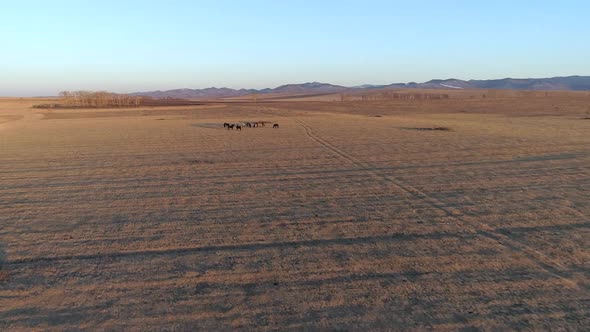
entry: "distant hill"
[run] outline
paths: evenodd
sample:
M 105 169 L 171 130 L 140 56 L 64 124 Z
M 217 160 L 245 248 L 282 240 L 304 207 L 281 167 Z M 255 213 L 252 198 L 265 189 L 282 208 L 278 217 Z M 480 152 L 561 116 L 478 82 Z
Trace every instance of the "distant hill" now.
M 374 89 L 390 88 L 399 89 L 498 89 L 525 90 L 549 90 L 590 91 L 590 76 L 571 76 L 567 77 L 515 79 L 511 78 L 486 80 L 437 79 L 422 83 L 411 82 L 407 83 L 395 83 L 387 85 L 375 85 L 367 84 L 354 87 L 346 87 L 327 83 L 313 82 L 283 85 L 275 88 L 257 89 L 208 88 L 202 89 L 178 89 L 162 91 L 137 92 L 130 94 L 136 96 L 145 96 L 157 98 L 204 99 L 236 97 L 253 94 L 281 93 L 286 94 L 314 94 L 347 92 Z
M 277 93 L 301 94 L 318 93 L 334 93 L 346 91 L 350 89 L 346 87 L 326 83 L 312 82 L 300 84 L 290 84 L 284 85 L 271 89 L 270 88 L 258 90 L 254 89 L 246 89 L 216 88 L 216 87 L 201 89 L 178 89 L 162 91 L 139 92 L 130 94 L 136 96 L 146 96 L 156 98 L 172 98 L 195 99 L 218 98 L 238 97 L 243 95 Z
M 274 93 L 335 93 L 343 91 L 350 89 L 343 86 L 334 85 L 325 83 L 314 82 L 310 82 L 312 83 L 294 84 L 283 85 L 269 91 L 267 92 Z
M 581 91 L 590 91 L 590 76 L 572 76 L 568 77 L 560 77 L 533 79 L 534 78 L 520 79 L 509 78 L 490 80 L 471 80 L 467 81 L 455 79 L 437 80 L 432 80 L 424 83 L 416 84 L 410 84 L 410 88 L 431 88 L 445 89 L 449 88 L 462 89 L 499 89 L 522 90 L 558 90 Z M 392 87 L 399 86 L 393 83 Z
M 161 90 L 146 92 L 142 92 L 132 93 L 133 96 L 143 96 L 155 98 L 170 98 L 193 99 L 219 98 L 240 96 L 249 94 L 258 93 L 258 90 L 250 89 L 242 89 L 238 90 L 227 88 L 222 88 L 210 87 L 212 88 L 198 89 L 177 89 L 162 91 Z

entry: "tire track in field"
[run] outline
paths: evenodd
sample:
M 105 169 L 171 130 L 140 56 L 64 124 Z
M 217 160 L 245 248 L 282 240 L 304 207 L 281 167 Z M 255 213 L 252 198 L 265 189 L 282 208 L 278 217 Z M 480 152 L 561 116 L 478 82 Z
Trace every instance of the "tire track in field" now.
M 425 201 L 428 205 L 437 210 L 441 211 L 447 216 L 457 221 L 464 226 L 475 230 L 479 234 L 491 240 L 495 241 L 501 245 L 522 254 L 545 271 L 561 279 L 569 284 L 588 291 L 590 287 L 589 285 L 574 280 L 565 267 L 558 261 L 527 245 L 511 239 L 505 235 L 497 233 L 494 229 L 485 223 L 479 222 L 474 223 L 467 221 L 465 216 L 461 211 L 456 208 L 449 206 L 442 201 L 428 195 L 422 191 L 410 185 L 406 184 L 391 176 L 379 173 L 369 164 L 354 157 L 333 145 L 313 132 L 310 126 L 298 119 L 293 120 L 303 127 L 307 136 L 336 155 L 370 172 L 372 175 L 392 184 L 397 188 L 420 200 Z

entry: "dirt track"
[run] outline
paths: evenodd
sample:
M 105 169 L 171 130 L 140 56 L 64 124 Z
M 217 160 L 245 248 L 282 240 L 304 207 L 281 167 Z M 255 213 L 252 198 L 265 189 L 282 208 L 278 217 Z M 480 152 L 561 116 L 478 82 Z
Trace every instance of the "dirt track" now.
M 0 108 L 0 259 L 5 251 L 0 284 L 0 329 L 66 328 L 138 329 L 200 329 L 404 328 L 563 329 L 581 330 L 590 325 L 590 204 L 590 121 L 582 121 L 585 100 L 492 100 L 400 105 L 314 102 L 220 105 L 171 109 L 38 111 L 29 109 L 24 102 Z M 280 130 L 269 127 L 231 131 L 220 128 L 223 122 L 262 120 L 280 123 Z M 406 129 L 448 127 L 450 131 Z

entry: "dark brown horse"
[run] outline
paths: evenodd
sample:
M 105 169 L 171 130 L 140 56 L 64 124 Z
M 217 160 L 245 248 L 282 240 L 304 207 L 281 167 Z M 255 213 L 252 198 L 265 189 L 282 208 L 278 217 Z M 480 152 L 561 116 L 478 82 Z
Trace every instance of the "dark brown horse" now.
M 274 123 L 276 124 L 273 124 L 273 128 L 279 128 L 279 124 L 278 123 Z
M 235 129 L 236 127 L 236 130 L 240 130 L 241 132 L 241 126 L 240 125 L 236 125 Z

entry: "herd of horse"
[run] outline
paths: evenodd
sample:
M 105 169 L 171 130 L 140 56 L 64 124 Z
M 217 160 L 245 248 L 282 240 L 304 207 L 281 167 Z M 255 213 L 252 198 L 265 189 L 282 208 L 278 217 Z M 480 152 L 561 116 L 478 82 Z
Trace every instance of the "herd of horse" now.
M 256 122 L 248 122 L 239 124 L 235 124 L 225 123 L 222 125 L 229 130 L 240 130 L 241 132 L 242 126 L 250 128 L 263 127 L 265 127 L 265 121 L 258 121 Z M 272 127 L 273 128 L 279 128 L 279 124 L 278 123 L 274 123 Z

